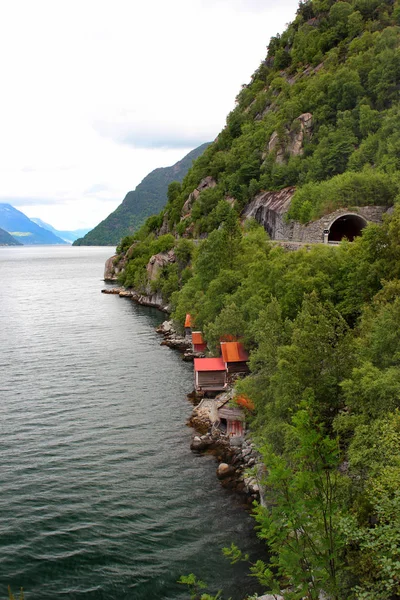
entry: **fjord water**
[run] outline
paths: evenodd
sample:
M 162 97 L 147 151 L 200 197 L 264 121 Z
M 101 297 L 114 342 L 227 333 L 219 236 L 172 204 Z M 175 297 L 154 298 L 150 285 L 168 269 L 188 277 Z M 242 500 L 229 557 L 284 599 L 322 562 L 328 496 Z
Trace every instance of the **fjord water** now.
M 63 247 L 34 247 L 0 248 L 0 429 L 0 597 L 6 597 L 8 584 L 16 592 L 22 585 L 26 600 L 68 599 L 83 598 L 104 600 L 181 599 L 190 597 L 176 582 L 180 575 L 193 572 L 207 581 L 214 592 L 220 587 L 235 600 L 254 589 L 254 582 L 246 576 L 247 565 L 231 567 L 220 550 L 233 541 L 257 559 L 263 551 L 252 530 L 252 520 L 240 506 L 238 499 L 221 488 L 215 476 L 214 458 L 194 456 L 189 449 L 191 431 L 184 425 L 191 408 L 184 396 L 192 389 L 192 364 L 183 363 L 178 354 L 162 346 L 154 328 L 164 317 L 160 312 L 135 305 L 129 300 L 101 293 L 104 260 L 112 254 L 113 248 Z

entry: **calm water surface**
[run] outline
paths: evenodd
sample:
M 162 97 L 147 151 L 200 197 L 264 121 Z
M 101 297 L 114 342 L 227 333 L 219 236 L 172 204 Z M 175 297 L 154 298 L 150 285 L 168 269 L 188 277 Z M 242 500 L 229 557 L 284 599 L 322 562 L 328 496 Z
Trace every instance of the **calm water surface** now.
M 179 599 L 189 596 L 176 582 L 180 575 L 193 572 L 209 583 L 212 591 L 221 587 L 236 600 L 255 588 L 244 567 L 231 567 L 219 550 L 234 541 L 255 558 L 262 557 L 263 549 L 252 531 L 252 521 L 234 497 L 220 487 L 215 475 L 215 459 L 195 456 L 189 450 L 191 431 L 184 425 L 191 409 L 184 396 L 192 389 L 192 365 L 182 362 L 178 354 L 162 346 L 154 328 L 164 317 L 157 311 L 137 306 L 127 299 L 101 294 L 104 260 L 113 253 L 113 248 L 27 247 L 0 249 L 0 597 L 5 597 L 8 584 L 15 591 L 23 585 L 27 599 L 81 598 L 106 600 Z

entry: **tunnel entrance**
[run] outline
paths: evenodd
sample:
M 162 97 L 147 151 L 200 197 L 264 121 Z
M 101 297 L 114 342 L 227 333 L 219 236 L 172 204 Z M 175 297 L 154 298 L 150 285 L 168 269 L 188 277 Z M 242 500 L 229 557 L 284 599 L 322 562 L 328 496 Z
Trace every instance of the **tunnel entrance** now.
M 329 231 L 328 242 L 339 242 L 345 238 L 352 242 L 356 236 L 360 235 L 363 228 L 367 225 L 367 221 L 361 216 L 353 214 L 346 214 L 335 220 L 332 224 Z

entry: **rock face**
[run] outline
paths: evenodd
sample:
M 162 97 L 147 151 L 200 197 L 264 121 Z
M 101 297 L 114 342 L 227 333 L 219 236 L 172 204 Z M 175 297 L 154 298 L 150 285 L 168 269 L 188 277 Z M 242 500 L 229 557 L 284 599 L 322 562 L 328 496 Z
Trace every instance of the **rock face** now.
M 171 249 L 169 252 L 161 253 L 152 256 L 149 261 L 146 268 L 149 281 L 151 282 L 156 280 L 159 275 L 162 268 L 176 261 L 175 253 Z
M 120 267 L 116 266 L 115 262 L 118 258 L 116 254 L 108 259 L 107 260 L 105 264 L 104 276 L 104 280 L 107 281 L 112 282 L 116 282 L 117 280 L 118 273 L 121 272 Z
M 298 117 L 295 121 L 296 127 L 291 131 L 289 135 L 290 140 L 287 147 L 287 151 L 290 156 L 297 156 L 303 154 L 303 149 L 304 141 L 305 137 L 310 137 L 312 128 L 312 113 L 304 113 Z
M 164 345 L 177 350 L 184 353 L 184 359 L 186 355 L 190 350 L 192 346 L 191 337 L 187 336 L 182 336 L 178 334 L 173 325 L 173 321 L 164 321 L 160 326 L 156 328 L 156 332 L 163 335 L 163 339 L 160 345 Z
M 160 228 L 157 233 L 158 237 L 159 236 L 163 235 L 169 232 L 168 221 L 168 214 L 167 211 L 164 215 L 162 224 Z
M 131 298 L 138 303 L 143 305 L 157 308 L 165 312 L 170 312 L 169 306 L 163 299 L 160 293 L 153 292 L 151 288 L 151 282 L 155 281 L 160 273 L 163 267 L 176 261 L 175 252 L 171 251 L 154 255 L 150 259 L 146 267 L 148 276 L 149 284 L 144 292 L 139 292 L 134 290 L 119 288 L 114 292 L 109 289 L 101 290 L 105 293 L 117 293 L 121 296 L 123 295 Z M 107 259 L 105 264 L 104 279 L 107 282 L 114 282 L 118 281 L 118 275 L 124 270 L 131 255 L 131 251 L 135 245 L 134 243 L 128 250 L 123 258 L 119 258 L 117 254 Z
M 190 214 L 192 206 L 195 201 L 200 195 L 203 190 L 210 188 L 214 188 L 217 184 L 215 180 L 210 176 L 206 176 L 200 183 L 197 187 L 188 197 L 183 206 L 181 214 L 182 218 L 186 217 Z
M 271 239 L 290 239 L 290 228 L 285 221 L 284 217 L 288 210 L 295 191 L 295 187 L 288 187 L 279 191 L 271 192 L 262 192 L 256 195 L 254 199 L 245 209 L 243 216 L 246 219 L 252 217 L 264 227 Z
M 285 135 L 285 140 L 281 140 L 277 131 L 273 132 L 268 143 L 267 152 L 264 152 L 263 157 L 264 159 L 270 152 L 276 152 L 276 162 L 279 164 L 285 163 L 286 156 L 295 156 L 302 155 L 304 150 L 303 146 L 306 137 L 311 137 L 312 125 L 312 113 L 303 113 L 294 120 L 291 130 L 286 130 Z
M 170 312 L 170 307 L 166 305 L 162 298 L 161 294 L 152 294 L 148 295 L 139 293 L 133 290 L 122 288 L 124 287 L 118 287 L 114 288 L 106 288 L 100 291 L 105 294 L 112 294 L 131 299 L 139 304 L 156 308 L 164 312 Z

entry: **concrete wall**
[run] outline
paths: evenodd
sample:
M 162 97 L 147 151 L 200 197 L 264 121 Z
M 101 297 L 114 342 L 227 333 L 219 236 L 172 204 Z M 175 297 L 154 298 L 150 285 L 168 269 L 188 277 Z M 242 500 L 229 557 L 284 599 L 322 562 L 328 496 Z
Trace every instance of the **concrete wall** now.
M 263 225 L 272 240 L 283 241 L 289 241 L 305 243 L 324 243 L 324 230 L 329 229 L 334 221 L 340 217 L 349 214 L 361 215 L 367 222 L 381 223 L 383 214 L 387 212 L 387 207 L 375 206 L 356 207 L 345 209 L 341 208 L 327 215 L 320 219 L 306 224 L 302 224 L 296 221 L 286 222 L 285 217 L 295 190 L 294 188 L 288 188 L 275 192 L 264 192 L 256 196 L 254 200 L 247 206 L 243 214 L 244 219 L 252 217 L 258 222 Z

